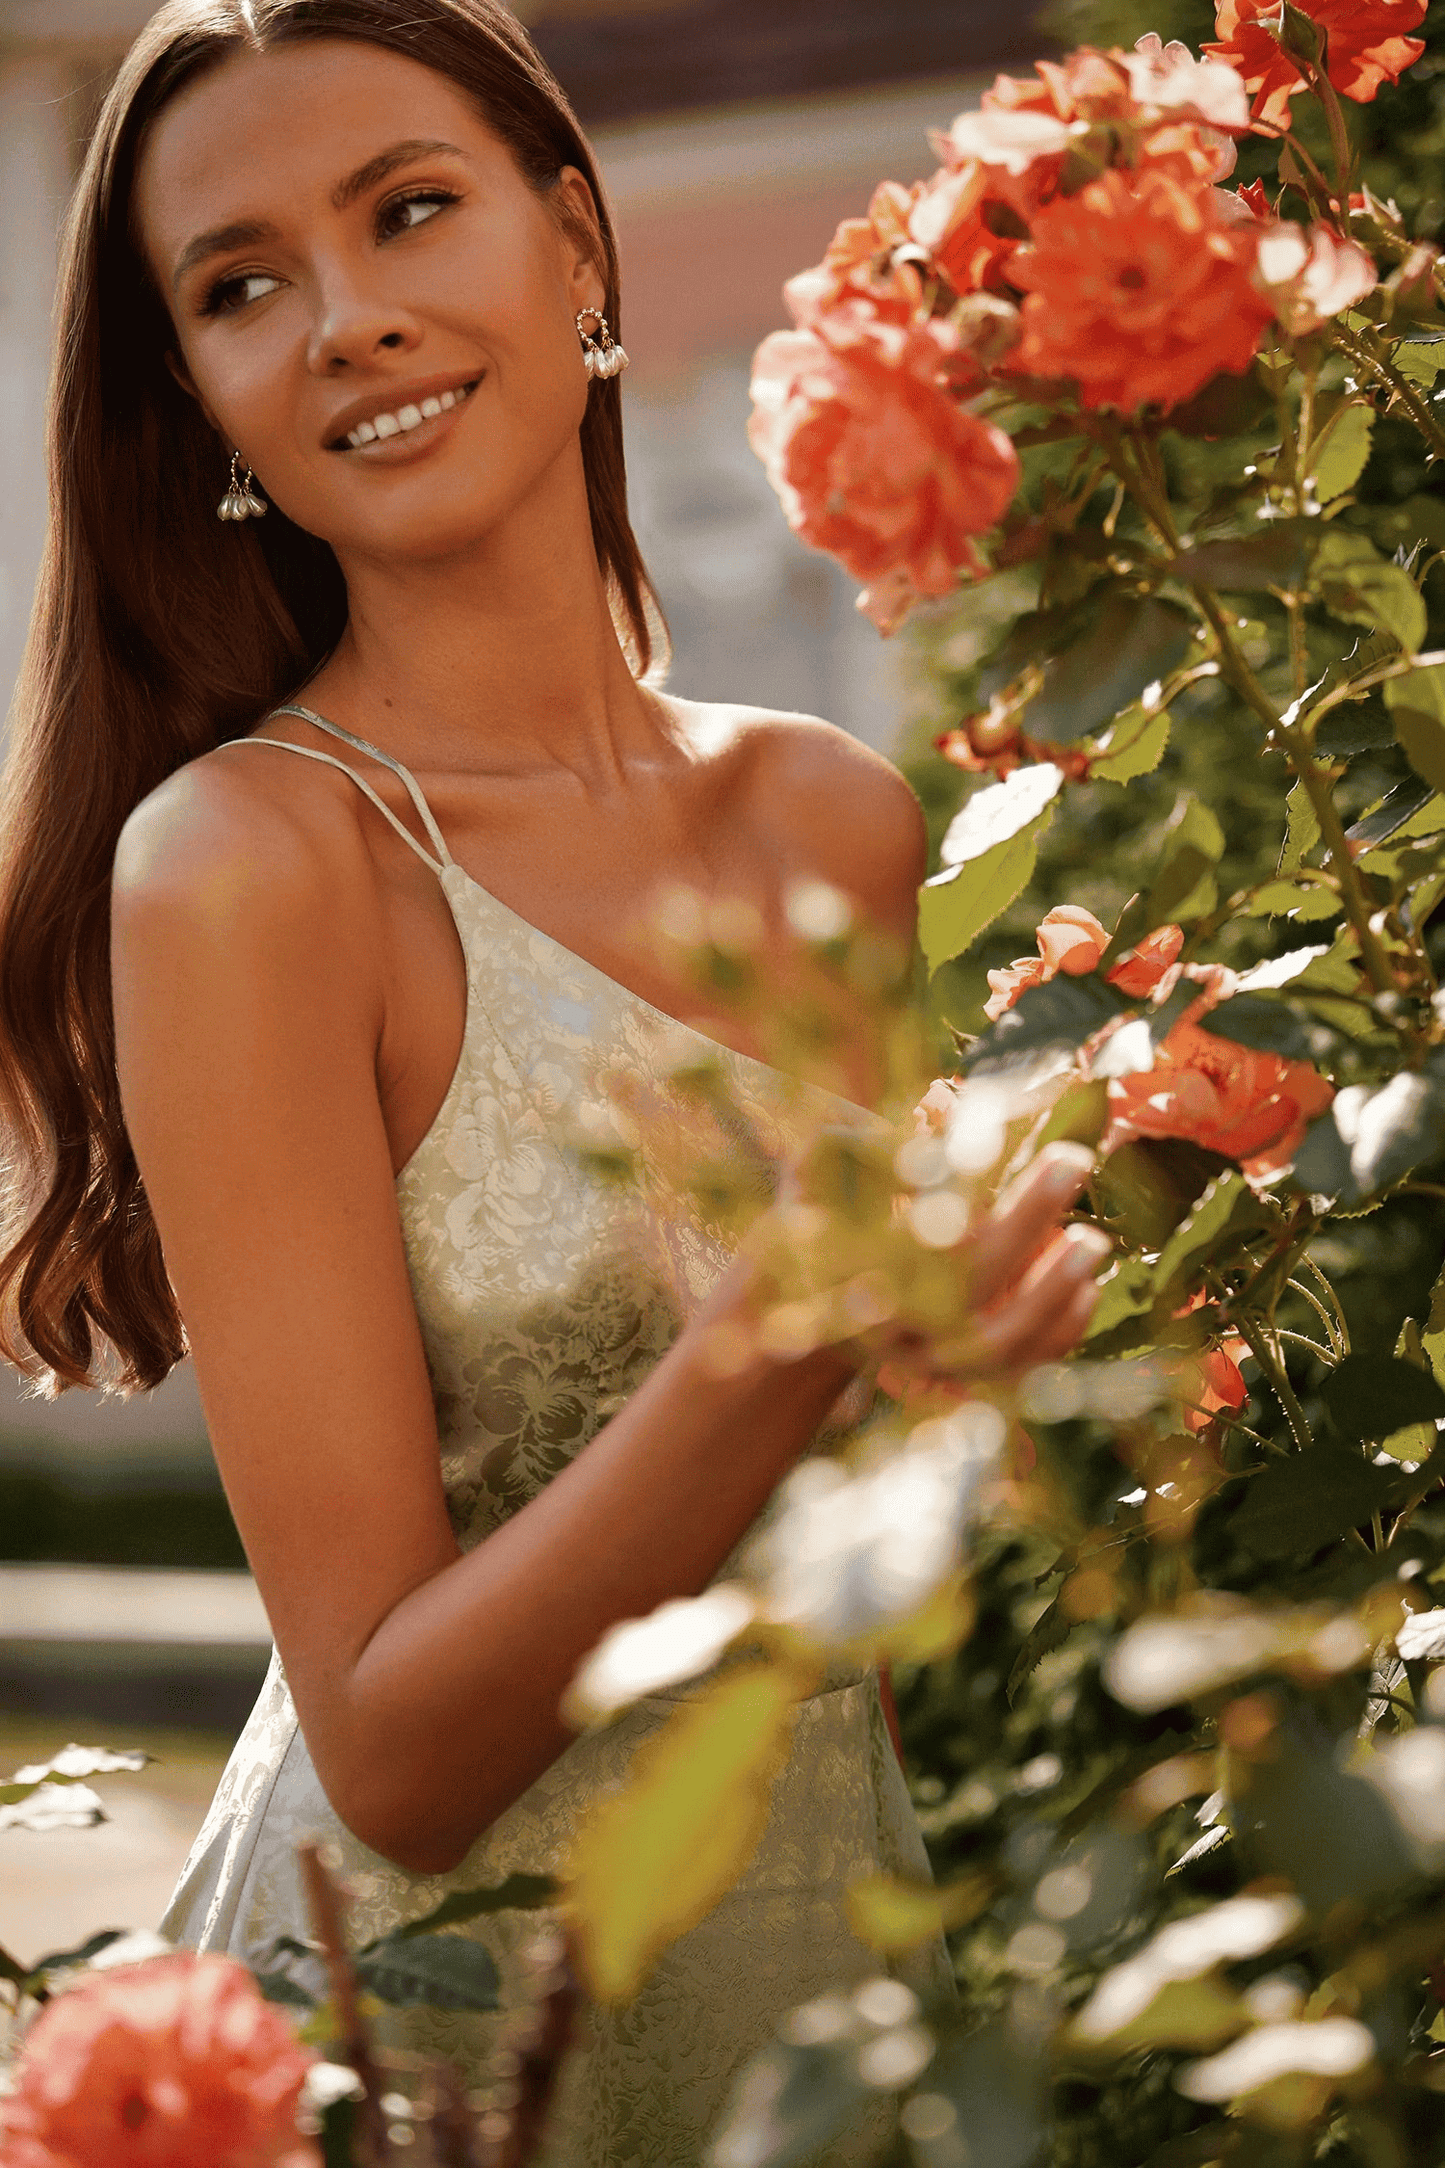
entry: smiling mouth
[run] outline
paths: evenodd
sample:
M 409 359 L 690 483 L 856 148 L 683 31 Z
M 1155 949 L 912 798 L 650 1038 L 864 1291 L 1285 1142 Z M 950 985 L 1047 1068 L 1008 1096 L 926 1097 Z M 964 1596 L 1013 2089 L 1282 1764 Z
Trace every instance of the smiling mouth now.
M 478 377 L 458 387 L 427 397 L 414 403 L 405 403 L 392 410 L 384 410 L 361 422 L 347 434 L 334 440 L 330 448 L 337 450 L 361 450 L 377 441 L 386 441 L 411 432 L 464 403 L 480 381 Z

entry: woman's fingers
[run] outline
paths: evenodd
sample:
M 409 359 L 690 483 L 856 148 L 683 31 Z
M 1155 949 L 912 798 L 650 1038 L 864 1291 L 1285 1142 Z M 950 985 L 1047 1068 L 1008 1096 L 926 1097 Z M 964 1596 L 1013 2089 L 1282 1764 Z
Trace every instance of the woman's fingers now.
M 1044 1246 L 1062 1215 L 1076 1201 L 1093 1166 L 1093 1153 L 1076 1143 L 1060 1143 L 1047 1147 L 1005 1190 L 968 1245 L 971 1308 L 985 1311 L 1005 1290 L 1026 1279 L 1040 1255 L 1052 1254 Z
M 1100 1229 L 1078 1226 L 1062 1231 L 1030 1265 L 1020 1280 L 973 1319 L 970 1329 L 957 1343 L 936 1352 L 940 1366 L 981 1375 L 1004 1373 L 1056 1358 L 1074 1344 L 1088 1319 L 1095 1299 L 1094 1276 L 1111 1251 L 1110 1239 Z

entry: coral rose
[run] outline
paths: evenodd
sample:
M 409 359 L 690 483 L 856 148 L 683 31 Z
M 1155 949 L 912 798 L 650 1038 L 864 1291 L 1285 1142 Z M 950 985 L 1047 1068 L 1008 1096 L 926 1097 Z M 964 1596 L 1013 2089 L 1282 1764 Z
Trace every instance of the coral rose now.
M 1212 1034 L 1192 1019 L 1205 1004 L 1201 1003 L 1173 1028 L 1158 1049 L 1152 1069 L 1109 1080 L 1110 1120 L 1101 1148 L 1106 1152 L 1133 1138 L 1179 1138 L 1234 1159 L 1248 1177 L 1263 1178 L 1282 1172 L 1291 1162 L 1310 1122 L 1330 1107 L 1334 1088 L 1307 1063 L 1285 1060 Z
M 868 296 L 876 310 L 905 322 L 921 309 L 923 284 L 918 267 L 905 258 L 911 240 L 910 213 L 923 188 L 884 181 L 874 191 L 866 216 L 841 222 L 821 264 L 795 275 L 784 287 L 784 295 L 795 323 L 804 327 L 854 293 Z
M 1236 1335 L 1227 1335 L 1198 1351 L 1181 1368 L 1180 1382 L 1188 1400 L 1182 1417 L 1184 1428 L 1195 1435 L 1209 1428 L 1216 1415 L 1223 1409 L 1238 1410 L 1248 1399 L 1248 1389 L 1238 1365 L 1251 1352 L 1246 1341 Z M 1202 1307 L 1207 1298 L 1201 1288 L 1175 1316 L 1183 1318 Z
M 1076 379 L 1086 408 L 1112 407 L 1128 412 L 1148 403 L 1172 408 L 1221 372 L 1247 369 L 1273 311 L 1251 281 L 1259 239 L 1254 224 L 1222 209 L 1214 189 L 1154 168 L 1134 176 L 1111 170 L 1072 197 L 1059 197 L 1034 220 L 1032 246 L 1019 252 L 1009 270 L 1013 282 L 1028 292 L 1023 307 L 1023 338 L 1011 362 L 1033 376 Z
M 1094 971 L 1111 938 L 1097 917 L 1082 907 L 1064 905 L 1053 908 L 1040 924 L 1037 934 L 1038 957 L 1018 959 L 1005 968 L 987 972 L 991 994 L 983 1013 L 994 1020 L 1015 1003 L 1028 987 L 1049 981 L 1060 972 L 1077 977 Z M 1160 926 L 1107 973 L 1108 982 L 1135 999 L 1153 992 L 1178 957 L 1183 941 L 1183 930 L 1177 925 Z
M 1336 90 L 1357 102 L 1372 102 L 1384 80 L 1394 81 L 1424 53 L 1424 41 L 1406 34 L 1425 21 L 1428 0 L 1296 0 L 1298 7 L 1326 34 L 1325 71 Z M 1305 67 L 1285 50 L 1268 27 L 1269 18 L 1279 18 L 1278 0 L 1218 0 L 1216 15 L 1217 42 L 1204 46 L 1204 52 L 1234 67 L 1254 96 L 1254 118 L 1275 129 L 1288 127 L 1290 101 L 1307 83 Z
M 755 358 L 749 435 L 793 527 L 807 542 L 836 556 L 863 583 L 878 583 L 898 616 L 913 598 L 950 594 L 962 574 L 983 569 L 972 539 L 996 523 L 1015 494 L 1020 471 L 1009 436 L 959 403 L 973 368 L 955 330 L 941 319 L 899 324 L 882 317 L 861 298 L 846 301 L 793 332 L 777 332 L 764 341 Z
M 301 2047 L 281 2013 L 263 2000 L 248 1970 L 231 1958 L 180 1951 L 101 1973 L 50 2001 L 27 2034 L 12 2096 L 0 2101 L 0 2155 L 7 2168 L 320 2168 L 316 2150 L 296 2130 L 297 2098 L 312 2055 Z

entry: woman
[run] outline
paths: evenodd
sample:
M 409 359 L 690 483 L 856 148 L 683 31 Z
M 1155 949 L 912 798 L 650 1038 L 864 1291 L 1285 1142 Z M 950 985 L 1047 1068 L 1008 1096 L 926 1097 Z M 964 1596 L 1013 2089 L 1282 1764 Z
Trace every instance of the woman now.
M 366 1935 L 429 1909 L 448 1888 L 557 1866 L 582 1812 L 669 1709 L 658 1697 L 604 1733 L 570 1742 L 557 1704 L 603 1630 L 713 1577 L 854 1374 L 846 1350 L 718 1372 L 712 1335 L 747 1309 L 747 1273 L 704 1228 L 603 1190 L 565 1146 L 596 1060 L 650 1079 L 678 990 L 628 935 L 668 885 L 752 901 L 781 959 L 788 885 L 821 878 L 905 940 L 924 854 L 918 807 L 890 767 L 823 722 L 665 698 L 646 681 L 657 619 L 625 510 L 618 383 L 584 365 L 619 325 L 615 248 L 590 155 L 568 106 L 513 18 L 491 0 L 172 0 L 140 37 L 104 109 L 75 204 L 64 279 L 52 452 L 55 516 L 8 776 L 0 976 L 4 1089 L 20 1165 L 4 1279 L 11 1357 L 54 1382 L 150 1386 L 191 1351 L 217 1456 L 279 1652 L 164 1924 L 180 1941 L 252 1954 L 305 1925 L 291 1846 L 307 1832 L 331 1837 Z M 790 2004 L 875 1967 L 844 1926 L 841 1889 L 860 1870 L 923 1863 L 872 1677 L 849 1676 L 806 1708 L 760 1853 L 738 1889 L 670 1953 L 633 2006 L 600 2016 L 571 2064 L 546 2158 L 571 2164 L 697 2161 L 735 2070 Z M 979 1238 L 980 1370 L 1063 1351 L 1088 1318 L 1098 1238 L 1056 1228 L 1081 1179 L 1067 1151 L 1024 1179 Z M 478 2062 L 462 2020 L 429 2012 L 413 2035 Z M 723 1046 L 737 1090 L 762 1103 L 771 1072 Z M 702 1007 L 681 1028 L 713 1052 L 733 1027 Z M 507 1922 L 481 1923 L 517 1993 Z

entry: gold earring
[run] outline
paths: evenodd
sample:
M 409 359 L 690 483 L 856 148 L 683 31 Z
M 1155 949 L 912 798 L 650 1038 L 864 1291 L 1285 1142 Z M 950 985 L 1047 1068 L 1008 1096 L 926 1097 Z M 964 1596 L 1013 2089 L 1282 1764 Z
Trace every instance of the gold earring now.
M 629 367 L 629 358 L 623 347 L 614 340 L 604 315 L 598 309 L 585 309 L 576 316 L 576 327 L 581 341 L 586 372 L 589 378 L 611 378 Z M 589 332 L 585 326 L 588 319 L 595 321 L 595 329 Z
M 264 516 L 268 508 L 266 501 L 259 495 L 254 485 L 254 474 L 248 466 L 243 479 L 241 473 L 241 456 L 238 450 L 233 453 L 228 489 L 217 508 L 217 516 L 223 521 L 240 521 Z

